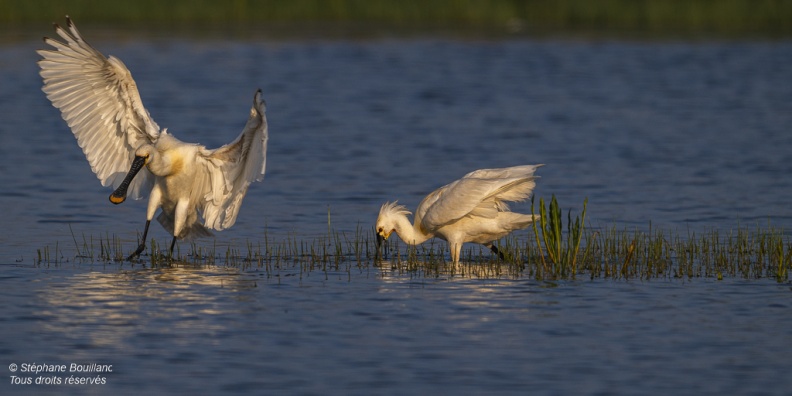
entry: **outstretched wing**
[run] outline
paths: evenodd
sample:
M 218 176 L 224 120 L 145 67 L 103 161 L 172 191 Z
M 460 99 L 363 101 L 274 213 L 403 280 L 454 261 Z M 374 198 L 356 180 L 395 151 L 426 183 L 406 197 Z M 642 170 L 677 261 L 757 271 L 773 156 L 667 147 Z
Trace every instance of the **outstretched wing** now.
M 204 198 L 203 214 L 205 227 L 221 230 L 234 225 L 242 201 L 251 182 L 262 180 L 265 172 L 266 162 L 266 150 L 268 138 L 268 130 L 265 112 L 266 106 L 261 97 L 261 89 L 254 94 L 254 100 L 247 123 L 243 131 L 236 140 L 215 150 L 203 150 L 200 156 L 209 176 L 210 187 Z
M 428 231 L 433 230 L 456 221 L 466 216 L 476 216 L 488 218 L 494 218 L 498 212 L 509 211 L 506 202 L 521 201 L 529 197 L 535 185 L 533 173 L 540 165 L 525 165 L 515 167 L 495 169 L 484 169 L 471 172 L 460 179 L 440 188 L 427 196 L 420 204 L 416 212 L 416 221 L 420 221 L 421 227 Z
M 154 142 L 159 134 L 159 127 L 151 118 L 143 106 L 136 85 L 129 71 L 119 59 L 113 57 L 107 58 L 84 40 L 71 20 L 67 16 L 67 30 L 55 24 L 55 31 L 65 42 L 45 37 L 44 42 L 55 49 L 44 49 L 36 51 L 43 58 L 38 62 L 44 85 L 42 89 L 55 107 L 60 109 L 63 119 L 67 122 L 89 162 L 92 169 L 104 186 L 118 187 L 131 166 L 135 151 L 141 144 Z M 137 199 L 150 191 L 154 179 L 145 168 L 133 181 L 129 189 L 129 195 Z

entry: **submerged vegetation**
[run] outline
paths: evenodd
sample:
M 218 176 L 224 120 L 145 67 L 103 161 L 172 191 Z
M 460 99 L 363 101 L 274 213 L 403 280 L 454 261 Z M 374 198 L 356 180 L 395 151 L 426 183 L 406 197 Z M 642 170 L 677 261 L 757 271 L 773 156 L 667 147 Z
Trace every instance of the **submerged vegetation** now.
M 792 32 L 792 2 L 781 0 L 562 0 L 553 1 L 533 0 L 432 0 L 410 1 L 370 0 L 243 0 L 228 1 L 216 0 L 175 0 L 167 1 L 145 0 L 121 0 L 113 2 L 90 0 L 30 0 L 22 1 L 0 0 L 0 21 L 4 26 L 54 22 L 68 13 L 81 23 L 123 24 L 171 27 L 205 26 L 230 27 L 312 23 L 357 24 L 413 29 L 440 27 L 463 30 L 476 29 L 539 32 L 545 31 L 578 32 L 626 32 L 667 35 L 694 34 L 743 35 L 747 34 L 788 35 Z
M 242 247 L 202 245 L 202 241 L 181 243 L 171 258 L 168 252 L 168 244 L 160 245 L 152 238 L 148 255 L 137 261 L 125 262 L 124 244 L 116 235 L 97 238 L 72 235 L 74 245 L 67 248 L 61 243 L 38 250 L 34 260 L 36 265 L 48 267 L 74 263 L 118 263 L 123 266 L 165 266 L 178 265 L 235 267 L 245 270 L 263 271 L 269 276 L 285 271 L 297 273 L 344 273 L 351 277 L 354 272 L 378 271 L 420 278 L 474 277 L 479 278 L 525 278 L 557 280 L 607 278 L 614 279 L 643 279 L 740 278 L 747 279 L 766 278 L 787 281 L 792 264 L 792 240 L 781 230 L 770 227 L 753 229 L 741 228 L 726 233 L 716 230 L 700 233 L 679 234 L 651 228 L 647 231 L 607 228 L 586 228 L 586 201 L 577 217 L 567 210 L 564 232 L 563 213 L 554 196 L 546 208 L 542 198 L 539 203 L 539 212 L 543 218 L 527 233 L 519 233 L 498 241 L 498 249 L 506 254 L 503 260 L 481 245 L 467 244 L 461 253 L 461 264 L 452 265 L 446 243 L 433 239 L 420 246 L 406 246 L 396 238 L 385 244 L 382 257 L 376 254 L 376 239 L 374 231 L 360 226 L 351 235 L 334 231 L 328 211 L 328 233 L 308 240 L 292 236 L 275 241 L 266 232 L 262 241 L 248 242 Z

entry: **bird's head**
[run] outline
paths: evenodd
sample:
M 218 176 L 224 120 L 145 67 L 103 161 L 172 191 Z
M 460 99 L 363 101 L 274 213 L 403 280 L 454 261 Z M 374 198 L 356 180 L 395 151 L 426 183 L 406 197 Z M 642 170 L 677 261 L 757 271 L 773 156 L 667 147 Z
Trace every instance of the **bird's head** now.
M 383 204 L 380 210 L 375 227 L 375 231 L 377 235 L 378 243 L 379 244 L 385 240 L 395 231 L 398 218 L 407 216 L 412 213 L 402 205 L 398 205 L 397 202 L 388 202 Z
M 148 165 L 150 159 L 153 152 L 156 150 L 154 146 L 149 144 L 144 144 L 135 151 L 135 160 L 140 161 L 138 158 L 142 158 L 143 164 Z

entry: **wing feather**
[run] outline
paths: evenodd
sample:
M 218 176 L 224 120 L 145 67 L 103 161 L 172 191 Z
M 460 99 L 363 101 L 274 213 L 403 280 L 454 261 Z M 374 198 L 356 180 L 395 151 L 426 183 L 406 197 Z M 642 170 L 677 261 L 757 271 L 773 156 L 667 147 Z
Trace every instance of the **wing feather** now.
M 135 150 L 144 143 L 153 143 L 159 136 L 159 126 L 152 120 L 142 104 L 136 85 L 129 71 L 119 59 L 112 57 L 107 58 L 85 41 L 71 20 L 67 16 L 67 29 L 55 25 L 55 31 L 64 41 L 48 38 L 43 41 L 55 49 L 43 49 L 36 52 L 43 58 L 38 62 L 44 83 L 43 90 L 53 105 L 61 111 L 62 117 L 70 127 L 94 172 L 104 186 L 118 187 L 131 165 Z M 151 188 L 154 177 L 145 169 L 133 180 L 129 190 L 129 197 L 142 198 Z
M 261 97 L 261 91 L 257 90 L 249 118 L 242 132 L 234 141 L 215 150 L 205 150 L 201 157 L 210 177 L 208 183 L 210 187 L 204 197 L 204 202 L 203 214 L 206 227 L 218 230 L 228 228 L 234 224 L 242 201 L 251 182 L 262 180 L 266 167 L 266 151 L 268 139 L 268 128 L 265 112 L 266 106 Z
M 495 169 L 484 169 L 471 172 L 460 179 L 440 188 L 427 196 L 420 204 L 416 212 L 416 219 L 424 230 L 431 231 L 456 221 L 466 216 L 493 218 L 500 212 L 510 211 L 506 202 L 521 201 L 527 199 L 535 186 L 535 178 L 533 174 L 540 165 L 526 165 L 514 167 Z

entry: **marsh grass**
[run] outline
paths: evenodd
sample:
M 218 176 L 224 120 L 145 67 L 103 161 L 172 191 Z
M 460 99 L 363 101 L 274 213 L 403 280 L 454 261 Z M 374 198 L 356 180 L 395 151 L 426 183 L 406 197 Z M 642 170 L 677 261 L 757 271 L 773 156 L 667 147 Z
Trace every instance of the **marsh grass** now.
M 271 279 L 286 276 L 320 276 L 351 280 L 354 274 L 394 274 L 419 279 L 482 278 L 530 278 L 542 280 L 600 279 L 645 280 L 657 279 L 732 278 L 752 279 L 769 278 L 781 282 L 788 281 L 792 262 L 792 240 L 783 230 L 771 227 L 739 228 L 726 232 L 718 230 L 678 233 L 649 227 L 647 231 L 614 227 L 586 227 L 586 201 L 577 217 L 566 211 L 566 227 L 561 222 L 564 213 L 553 198 L 544 214 L 548 219 L 539 222 L 534 230 L 514 234 L 496 243 L 506 258 L 501 259 L 482 246 L 466 243 L 461 254 L 461 265 L 452 265 L 446 243 L 435 239 L 418 246 L 407 246 L 394 237 L 385 244 L 382 258 L 376 258 L 376 236 L 370 228 L 358 225 L 353 233 L 339 232 L 333 228 L 329 209 L 327 234 L 304 239 L 292 234 L 275 239 L 265 231 L 262 240 L 217 246 L 216 241 L 196 241 L 178 244 L 172 258 L 169 252 L 170 240 L 161 243 L 152 238 L 146 254 L 134 262 L 123 261 L 134 243 L 124 243 L 116 236 L 77 236 L 72 232 L 73 250 L 58 243 L 37 250 L 33 264 L 43 267 L 61 266 L 67 263 L 115 263 L 120 265 L 162 267 L 177 265 L 230 267 L 259 272 Z
M 563 278 L 576 273 L 581 241 L 582 241 L 587 207 L 587 198 L 584 202 L 581 215 L 572 220 L 571 209 L 567 212 L 567 233 L 563 232 L 562 212 L 554 194 L 548 206 L 545 205 L 544 199 L 540 197 L 539 210 L 539 220 L 532 223 L 538 251 L 542 252 L 543 245 L 547 257 L 546 261 L 545 255 L 540 253 L 539 257 L 542 262 L 543 270 L 550 273 L 553 277 Z M 532 197 L 531 206 L 531 214 L 536 216 L 534 208 L 534 197 Z M 548 268 L 547 260 L 552 264 Z

